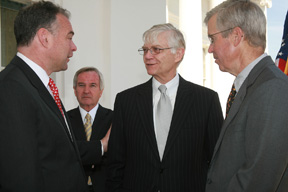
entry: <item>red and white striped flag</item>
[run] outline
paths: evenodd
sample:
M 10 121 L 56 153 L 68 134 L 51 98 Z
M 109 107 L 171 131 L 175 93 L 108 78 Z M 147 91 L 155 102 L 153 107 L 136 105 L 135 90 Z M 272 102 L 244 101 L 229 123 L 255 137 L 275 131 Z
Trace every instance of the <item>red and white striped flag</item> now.
M 288 54 L 288 10 L 286 16 L 286 17 L 284 25 L 283 35 L 280 49 L 277 55 L 275 63 L 278 67 L 279 68 L 287 75 L 288 75 L 288 58 L 287 60 Z

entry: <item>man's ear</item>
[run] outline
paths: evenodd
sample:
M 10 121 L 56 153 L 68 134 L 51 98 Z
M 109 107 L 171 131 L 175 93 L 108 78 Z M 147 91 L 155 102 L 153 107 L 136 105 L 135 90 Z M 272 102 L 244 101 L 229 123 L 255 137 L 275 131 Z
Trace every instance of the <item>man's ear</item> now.
M 37 37 L 39 42 L 40 42 L 43 47 L 48 47 L 50 42 L 49 41 L 49 37 L 51 34 L 48 30 L 44 28 L 41 28 L 37 31 L 36 36 Z
M 244 34 L 243 30 L 239 27 L 235 27 L 233 30 L 232 35 L 234 46 L 238 46 L 240 43 L 240 42 L 244 40 Z
M 175 62 L 177 63 L 181 61 L 184 56 L 185 50 L 184 48 L 179 48 L 176 50 L 175 57 Z
M 102 97 L 102 96 L 104 89 L 102 89 L 100 93 L 100 97 Z
M 74 88 L 73 86 L 74 92 L 74 94 L 77 98 L 76 92 L 76 88 L 77 84 Z

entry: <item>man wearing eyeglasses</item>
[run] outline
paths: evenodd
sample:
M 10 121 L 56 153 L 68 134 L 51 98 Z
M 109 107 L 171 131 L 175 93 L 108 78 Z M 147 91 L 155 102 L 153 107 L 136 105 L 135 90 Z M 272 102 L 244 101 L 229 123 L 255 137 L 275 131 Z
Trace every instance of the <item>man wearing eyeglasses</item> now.
M 185 52 L 185 42 L 182 33 L 170 24 L 161 24 L 154 26 L 143 34 L 144 45 L 138 51 L 143 57 L 147 73 L 153 77 L 147 82 L 122 92 L 117 95 L 114 108 L 115 113 L 109 141 L 108 160 L 108 179 L 106 187 L 107 191 L 156 192 L 182 192 L 191 191 L 204 192 L 206 179 L 210 159 L 222 125 L 223 117 L 217 93 L 213 91 L 184 80 L 177 72 L 177 68 L 182 60 Z
M 288 79 L 286 75 L 276 67 L 270 56 L 264 53 L 266 45 L 266 19 L 264 14 L 260 7 L 254 3 L 249 1 L 236 1 L 228 0 L 219 5 L 206 14 L 205 22 L 208 27 L 208 37 L 212 40 L 208 51 L 212 53 L 221 71 L 230 73 L 235 76 L 234 85 L 230 95 L 236 95 L 228 99 L 227 105 L 226 118 L 223 124 L 219 138 L 214 151 L 213 157 L 211 161 L 206 187 L 206 192 L 288 192 L 288 155 L 287 151 L 288 145 Z

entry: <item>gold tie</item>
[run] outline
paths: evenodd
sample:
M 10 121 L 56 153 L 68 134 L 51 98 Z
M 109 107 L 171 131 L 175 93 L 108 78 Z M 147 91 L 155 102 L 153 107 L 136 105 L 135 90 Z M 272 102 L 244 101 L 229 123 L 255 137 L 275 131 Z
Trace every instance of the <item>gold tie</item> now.
M 90 141 L 92 130 L 91 116 L 90 116 L 88 112 L 85 117 L 85 121 L 86 120 L 84 125 L 85 129 L 85 130 L 87 141 Z M 88 178 L 88 185 L 92 185 L 91 177 L 89 175 Z
M 88 112 L 86 116 L 85 115 L 85 119 L 86 121 L 84 125 L 85 129 L 85 130 L 87 141 L 90 141 L 90 139 L 92 131 L 91 117 Z
M 230 109 L 232 105 L 235 98 L 236 92 L 235 86 L 233 83 L 233 85 L 230 92 L 227 102 L 226 111 L 226 116 L 227 118 Z

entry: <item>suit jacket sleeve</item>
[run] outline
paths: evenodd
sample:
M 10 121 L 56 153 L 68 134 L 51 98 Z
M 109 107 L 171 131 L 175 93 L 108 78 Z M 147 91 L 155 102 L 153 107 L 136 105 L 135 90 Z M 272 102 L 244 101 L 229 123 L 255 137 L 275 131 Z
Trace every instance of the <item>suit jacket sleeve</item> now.
M 68 112 L 69 118 L 71 122 L 73 131 L 75 135 L 77 144 L 80 154 L 83 165 L 94 165 L 103 163 L 103 157 L 106 157 L 106 153 L 102 154 L 102 148 L 101 139 L 104 137 L 111 126 L 113 115 L 113 111 L 109 109 L 103 108 L 100 104 L 97 113 L 92 126 L 93 131 L 89 142 L 88 140 L 87 142 L 81 115 L 78 107 L 69 111 Z
M 102 163 L 102 145 L 100 140 L 92 141 L 91 139 L 89 142 L 85 141 L 76 141 L 80 154 L 81 159 L 83 164 L 85 165 L 89 165 L 98 164 Z
M 212 92 L 214 93 L 212 99 L 212 101 L 210 107 L 210 114 L 209 114 L 207 130 L 205 138 L 205 147 L 207 156 L 208 164 L 210 163 L 213 153 L 215 145 L 218 139 L 221 128 L 223 121 L 223 116 L 221 107 L 218 95 L 216 92 Z
M 41 187 L 43 184 L 41 169 L 41 165 L 39 164 L 37 152 L 37 127 L 35 127 L 37 117 L 33 111 L 37 111 L 37 109 L 33 103 L 33 102 L 22 88 L 16 84 L 12 86 L 13 89 L 9 88 L 12 84 L 4 84 L 2 83 L 0 87 L 1 92 L 0 97 L 0 152 L 1 156 L 0 165 L 0 189 L 3 188 L 18 190 L 25 191 L 42 191 Z M 13 180 L 17 180 L 18 186 L 13 186 Z M 35 121 L 31 121 L 31 117 L 35 117 Z M 20 163 L 16 157 L 21 159 Z M 4 95 L 2 91 L 7 91 Z M 26 100 L 23 102 L 23 97 Z M 30 110 L 26 109 L 30 108 Z
M 108 169 L 106 184 L 106 191 L 112 192 L 120 191 L 122 187 L 123 172 L 125 165 L 125 153 L 126 155 L 125 139 L 123 133 L 123 123 L 121 107 L 121 103 L 119 98 L 119 94 L 118 93 L 115 100 L 114 111 L 113 123 L 108 144 L 109 148 L 107 156 L 108 156 L 108 165 L 107 169 Z

